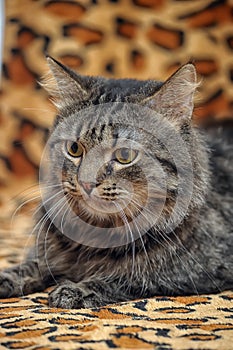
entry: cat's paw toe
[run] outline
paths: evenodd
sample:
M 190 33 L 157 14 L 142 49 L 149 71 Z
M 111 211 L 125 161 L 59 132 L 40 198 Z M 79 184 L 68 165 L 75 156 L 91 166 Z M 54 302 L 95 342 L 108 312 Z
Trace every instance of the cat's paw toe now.
M 75 288 L 69 285 L 61 285 L 57 287 L 54 290 L 49 293 L 49 306 L 53 307 L 62 308 L 66 308 L 71 309 L 76 308 L 80 308 L 84 307 L 84 302 L 83 298 L 82 293 L 78 288 Z
M 0 273 L 0 298 L 6 298 L 10 297 L 14 295 L 14 283 L 13 279 L 9 278 L 11 277 L 7 274 L 3 272 L 4 273 Z

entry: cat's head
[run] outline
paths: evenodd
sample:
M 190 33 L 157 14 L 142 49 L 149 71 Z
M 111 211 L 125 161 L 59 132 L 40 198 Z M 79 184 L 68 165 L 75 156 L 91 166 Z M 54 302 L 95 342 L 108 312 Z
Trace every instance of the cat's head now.
M 65 199 L 56 196 L 55 191 L 50 191 L 56 203 L 61 202 L 54 210 L 60 221 L 72 221 L 65 218 L 68 204 L 72 213 L 82 221 L 94 227 L 113 230 L 117 228 L 125 237 L 124 244 L 136 239 L 152 228 L 162 230 L 174 229 L 190 211 L 201 205 L 206 188 L 205 154 L 194 129 L 191 124 L 193 108 L 193 95 L 197 85 L 195 69 L 191 63 L 182 67 L 164 83 L 151 80 L 141 81 L 126 79 L 110 79 L 80 76 L 53 59 L 47 58 L 54 79 L 53 83 L 47 83 L 47 87 L 58 109 L 58 113 L 51 135 L 49 145 L 49 185 L 53 190 L 61 186 L 60 190 Z

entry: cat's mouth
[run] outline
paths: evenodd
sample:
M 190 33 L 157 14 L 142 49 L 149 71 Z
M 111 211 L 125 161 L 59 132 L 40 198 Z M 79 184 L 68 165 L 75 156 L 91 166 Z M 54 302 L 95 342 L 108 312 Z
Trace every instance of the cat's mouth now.
M 93 214 L 96 212 L 105 214 L 109 215 L 110 214 L 116 214 L 123 210 L 127 207 L 130 202 L 130 196 L 125 197 L 119 196 L 119 194 L 115 192 L 111 194 L 110 193 L 101 195 L 102 196 L 93 193 L 89 195 L 85 195 L 85 193 L 82 197 L 82 202 L 87 208 L 93 212 Z
M 100 191 L 96 191 L 98 190 L 88 192 L 78 188 L 67 191 L 68 197 L 72 197 L 73 200 L 70 202 L 73 210 L 77 216 L 86 216 L 92 220 L 94 217 L 98 221 L 108 221 L 120 216 L 121 217 L 123 213 L 128 206 L 132 199 L 132 195 L 128 192 L 126 196 L 114 189 L 111 190 L 110 187 L 106 187 L 106 190 Z
M 130 188 L 126 190 L 124 180 L 116 182 L 112 181 L 106 181 L 102 183 L 79 182 L 77 185 L 77 191 L 80 194 L 79 199 L 83 205 L 92 211 L 100 212 L 110 214 L 119 212 L 119 210 L 123 209 L 128 205 L 132 198 L 133 191 L 130 191 Z
M 140 192 L 140 197 L 136 195 L 138 191 L 134 183 L 135 189 L 132 185 L 127 187 L 124 181 L 113 183 L 106 182 L 98 186 L 93 185 L 76 183 L 71 189 L 71 184 L 64 181 L 62 185 L 66 188 L 68 197 L 73 198 L 70 202 L 71 207 L 76 216 L 81 218 L 84 221 L 99 227 L 123 227 L 136 218 L 143 209 L 148 199 L 148 194 L 146 190 Z
M 137 191 L 137 188 L 134 188 L 134 191 L 130 192 L 125 187 L 120 189 L 119 185 L 114 189 L 110 187 L 95 188 L 89 193 L 83 189 L 78 185 L 74 186 L 73 188 L 69 187 L 69 192 L 64 184 L 63 185 L 66 189 L 70 207 L 76 218 L 94 227 L 107 228 L 121 228 L 123 233 L 129 229 L 129 225 L 133 224 L 133 227 L 146 227 L 157 218 L 155 211 L 160 215 L 160 200 L 157 206 L 153 206 L 153 212 L 151 206 L 147 206 L 149 202 L 147 189 L 142 190 L 142 186 L 140 186 L 141 192 Z

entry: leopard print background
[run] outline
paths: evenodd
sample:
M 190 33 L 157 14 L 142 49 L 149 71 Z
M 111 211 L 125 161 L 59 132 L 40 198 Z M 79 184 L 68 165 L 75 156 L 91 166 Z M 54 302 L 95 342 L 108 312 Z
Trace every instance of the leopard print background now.
M 55 112 L 46 93 L 37 82 L 47 71 L 45 53 L 49 54 L 83 74 L 98 75 L 109 77 L 129 77 L 142 79 L 153 78 L 163 81 L 181 64 L 191 61 L 195 63 L 202 83 L 196 101 L 195 118 L 197 122 L 207 124 L 233 118 L 233 29 L 232 25 L 233 9 L 233 0 L 81 0 L 77 1 L 33 0 L 5 0 L 6 19 L 1 91 L 0 141 L 0 269 L 19 262 L 30 243 L 30 238 L 24 234 L 30 228 L 32 215 L 39 192 L 36 186 L 40 159 Z M 101 309 L 75 311 L 48 309 L 46 295 L 42 293 L 25 297 L 0 301 L 0 349 L 107 349 L 111 348 L 132 349 L 231 349 L 233 341 L 233 326 L 232 291 L 217 295 L 176 298 L 158 298 L 133 302 Z

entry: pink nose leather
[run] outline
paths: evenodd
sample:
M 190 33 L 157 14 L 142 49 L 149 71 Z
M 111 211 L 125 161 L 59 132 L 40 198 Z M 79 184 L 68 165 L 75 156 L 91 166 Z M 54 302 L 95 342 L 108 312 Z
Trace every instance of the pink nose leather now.
M 82 182 L 81 184 L 86 193 L 89 195 L 94 187 L 95 187 L 95 183 L 89 182 Z

